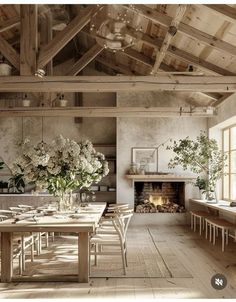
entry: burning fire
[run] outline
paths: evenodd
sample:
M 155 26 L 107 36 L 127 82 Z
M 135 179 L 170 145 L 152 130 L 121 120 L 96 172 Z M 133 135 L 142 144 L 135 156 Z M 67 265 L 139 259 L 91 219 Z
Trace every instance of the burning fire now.
M 155 205 L 156 206 L 165 204 L 169 203 L 169 198 L 167 197 L 160 196 L 150 195 L 149 197 L 149 201 Z

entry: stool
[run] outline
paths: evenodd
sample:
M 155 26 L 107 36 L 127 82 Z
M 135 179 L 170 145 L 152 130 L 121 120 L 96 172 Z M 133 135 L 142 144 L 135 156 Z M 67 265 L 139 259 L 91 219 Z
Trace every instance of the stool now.
M 204 224 L 205 218 L 212 216 L 210 213 L 203 211 L 190 211 L 191 217 L 191 229 L 193 229 L 195 233 L 197 224 L 197 219 L 199 219 L 199 233 L 201 236 L 202 231 L 202 227 L 204 231 Z
M 221 231 L 222 237 L 222 252 L 224 252 L 225 248 L 225 244 L 228 245 L 229 230 L 232 229 L 236 230 L 236 225 L 224 219 L 216 218 L 210 218 L 210 217 L 205 219 L 206 227 L 206 238 L 207 240 L 208 228 L 208 224 L 210 229 L 210 234 L 209 241 L 211 242 L 212 239 L 213 245 L 215 245 L 215 241 L 216 233 L 218 236 L 218 229 L 222 230 Z M 212 229 L 213 231 L 213 239 L 212 236 Z

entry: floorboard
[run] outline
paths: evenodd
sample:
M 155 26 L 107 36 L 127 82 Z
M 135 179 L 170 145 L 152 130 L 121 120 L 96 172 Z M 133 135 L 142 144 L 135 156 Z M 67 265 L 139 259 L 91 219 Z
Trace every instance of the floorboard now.
M 214 246 L 202 236 L 194 232 L 187 226 L 169 226 L 165 225 L 157 226 L 131 226 L 128 232 L 128 259 L 129 265 L 126 278 L 122 273 L 121 257 L 100 256 L 98 266 L 92 268 L 92 277 L 89 284 L 79 284 L 75 282 L 17 282 L 10 284 L 0 283 L 0 298 L 62 298 L 66 299 L 85 298 L 114 298 L 118 299 L 127 298 L 153 299 L 160 298 L 235 298 L 236 288 L 236 243 L 231 240 L 224 253 L 221 252 L 221 242 L 220 237 Z M 49 249 L 43 249 L 42 255 L 35 257 L 35 261 L 32 265 L 28 261 L 25 274 L 31 276 L 35 274 L 43 276 L 47 274 L 71 274 L 76 273 L 77 248 L 75 237 L 58 237 L 53 245 L 51 242 Z M 228 285 L 224 290 L 214 290 L 210 283 L 212 276 L 217 273 L 222 273 L 227 277 Z

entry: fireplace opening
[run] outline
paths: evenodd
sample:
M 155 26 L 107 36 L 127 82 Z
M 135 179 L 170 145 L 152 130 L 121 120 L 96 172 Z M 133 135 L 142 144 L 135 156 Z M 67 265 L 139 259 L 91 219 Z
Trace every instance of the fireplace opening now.
M 135 212 L 142 213 L 154 213 L 158 212 L 163 213 L 181 213 L 185 212 L 185 182 L 135 182 L 134 190 L 135 190 L 134 194 L 135 198 Z

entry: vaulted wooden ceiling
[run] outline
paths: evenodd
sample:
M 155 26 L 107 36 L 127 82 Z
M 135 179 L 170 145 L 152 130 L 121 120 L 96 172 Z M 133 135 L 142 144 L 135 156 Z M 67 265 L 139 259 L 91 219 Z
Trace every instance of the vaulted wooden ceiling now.
M 169 72 L 176 73 L 181 72 L 185 75 L 211 75 L 234 76 L 236 72 L 236 5 L 166 5 L 109 5 L 109 10 L 114 10 L 126 15 L 126 19 L 130 21 L 128 28 L 129 33 L 136 39 L 136 43 L 123 51 L 114 52 L 99 45 L 91 34 L 90 29 L 94 14 L 102 7 L 94 5 L 39 5 L 0 5 L 0 52 L 14 66 L 14 75 L 33 75 L 38 68 L 45 68 L 48 75 L 53 75 L 53 66 L 69 59 L 74 59 L 75 64 L 65 71 L 65 75 L 79 75 L 87 65 L 95 63 L 94 67 L 110 75 L 122 74 L 127 75 L 155 75 L 159 72 Z M 218 105 L 233 93 L 203 92 L 208 101 L 207 104 Z M 28 40 L 24 36 L 31 36 Z

